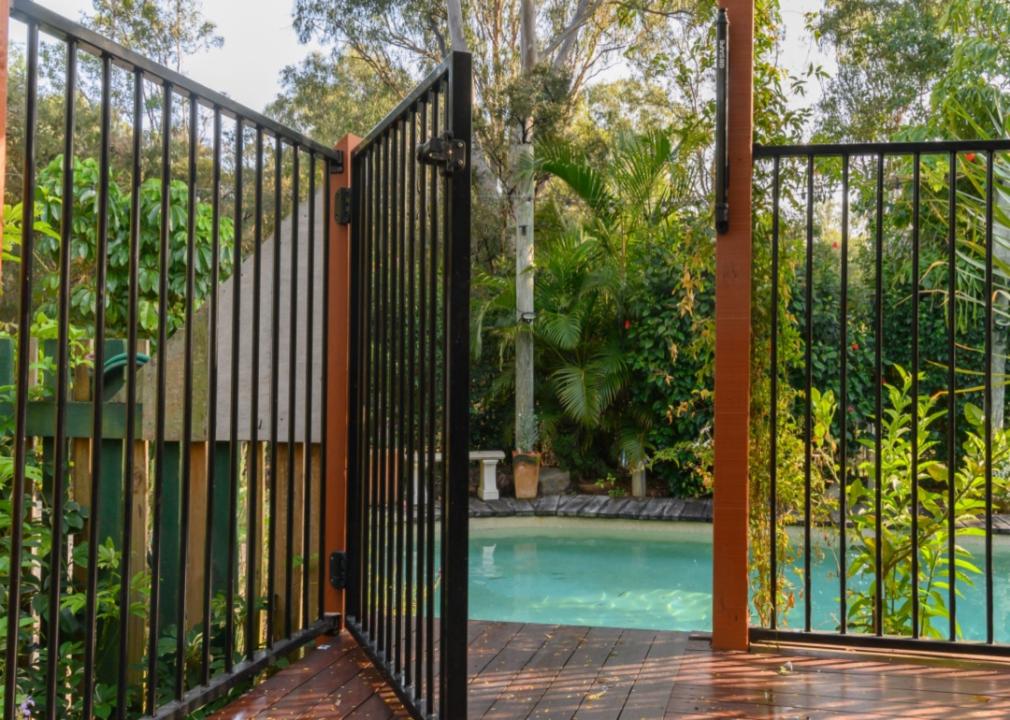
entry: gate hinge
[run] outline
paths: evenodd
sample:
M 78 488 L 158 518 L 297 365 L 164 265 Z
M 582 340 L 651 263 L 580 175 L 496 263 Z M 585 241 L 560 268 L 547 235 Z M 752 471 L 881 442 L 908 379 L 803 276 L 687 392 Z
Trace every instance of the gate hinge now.
M 339 590 L 346 589 L 347 581 L 347 560 L 346 553 L 342 552 L 333 552 L 330 556 L 330 576 L 329 578 L 331 586 Z
M 466 143 L 461 139 L 454 139 L 450 133 L 432 138 L 419 146 L 416 152 L 416 157 L 419 163 L 436 166 L 441 166 L 443 174 L 448 175 L 455 171 L 462 170 L 466 167 Z
M 341 225 L 348 225 L 351 221 L 351 193 L 350 188 L 339 188 L 336 192 L 334 198 L 334 210 L 335 222 Z

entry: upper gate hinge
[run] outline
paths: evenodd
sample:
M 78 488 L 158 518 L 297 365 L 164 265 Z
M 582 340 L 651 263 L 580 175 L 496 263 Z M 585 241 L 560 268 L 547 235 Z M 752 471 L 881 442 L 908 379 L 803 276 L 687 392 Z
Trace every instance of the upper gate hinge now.
M 454 139 L 451 134 L 447 133 L 433 138 L 418 146 L 415 156 L 420 163 L 435 166 L 440 166 L 444 175 L 449 175 L 458 170 L 463 170 L 466 166 L 466 142 L 461 139 Z

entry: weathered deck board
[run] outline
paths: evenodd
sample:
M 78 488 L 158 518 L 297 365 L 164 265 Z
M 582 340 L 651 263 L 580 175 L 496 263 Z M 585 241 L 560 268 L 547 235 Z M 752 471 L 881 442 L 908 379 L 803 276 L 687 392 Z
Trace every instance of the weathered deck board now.
M 811 650 L 762 650 L 754 653 L 713 653 L 704 637 L 681 633 L 476 621 L 470 625 L 470 718 L 474 720 L 656 720 L 718 718 L 868 719 L 899 718 L 973 719 L 1010 717 L 1010 665 Z M 215 716 L 213 720 L 245 720 L 249 718 L 387 719 L 408 717 L 390 689 L 351 637 L 345 633 L 273 676 Z

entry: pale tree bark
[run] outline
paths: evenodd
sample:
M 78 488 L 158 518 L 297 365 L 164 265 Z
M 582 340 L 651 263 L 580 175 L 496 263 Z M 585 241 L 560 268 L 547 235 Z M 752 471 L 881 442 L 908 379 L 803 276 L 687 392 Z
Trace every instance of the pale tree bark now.
M 992 425 L 993 429 L 1003 429 L 1005 420 L 1006 366 L 1008 347 L 1008 321 L 1005 316 L 1010 310 L 1010 302 L 1005 294 L 1001 292 L 993 299 L 995 309 L 991 353 L 991 364 L 993 379 L 992 393 L 993 397 Z M 993 229 L 993 248 L 994 258 L 997 262 L 996 268 L 1010 267 L 1010 228 L 997 222 Z M 1010 216 L 1010 192 L 997 188 L 996 195 L 998 207 L 1004 217 Z
M 519 331 L 516 338 L 515 379 L 515 441 L 518 452 L 529 452 L 535 449 L 537 438 L 534 398 L 534 342 L 532 325 L 534 314 L 534 179 L 531 171 L 534 156 L 530 118 L 520 118 L 513 129 L 512 155 L 516 189 L 514 201 L 516 265 L 516 308 Z M 529 77 L 537 63 L 536 12 L 534 0 L 522 0 L 521 8 L 520 45 L 522 75 Z
M 466 51 L 468 50 L 463 31 L 463 15 L 460 0 L 447 0 L 447 15 L 450 34 L 451 49 L 454 51 Z

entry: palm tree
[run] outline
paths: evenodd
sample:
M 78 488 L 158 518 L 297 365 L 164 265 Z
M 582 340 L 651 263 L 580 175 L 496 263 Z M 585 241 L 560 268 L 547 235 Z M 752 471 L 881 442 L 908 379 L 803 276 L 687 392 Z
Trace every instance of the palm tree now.
M 567 145 L 554 143 L 536 148 L 537 163 L 524 171 L 557 179 L 576 197 L 576 209 L 554 208 L 556 232 L 540 231 L 535 276 L 537 316 L 533 328 L 537 351 L 539 413 L 544 439 L 575 432 L 582 443 L 593 443 L 604 437 L 612 449 L 613 459 L 632 469 L 646 460 L 649 413 L 633 404 L 627 387 L 631 376 L 628 360 L 629 299 L 642 275 L 634 267 L 641 248 L 668 238 L 677 214 L 671 199 L 671 142 L 664 133 L 654 132 L 621 138 L 604 169 L 594 167 Z M 480 355 L 484 328 L 494 333 L 503 347 L 512 346 L 520 330 L 514 320 L 515 286 L 504 278 L 481 275 L 476 284 L 483 299 L 475 304 L 474 352 Z M 512 382 L 506 374 L 501 383 Z

